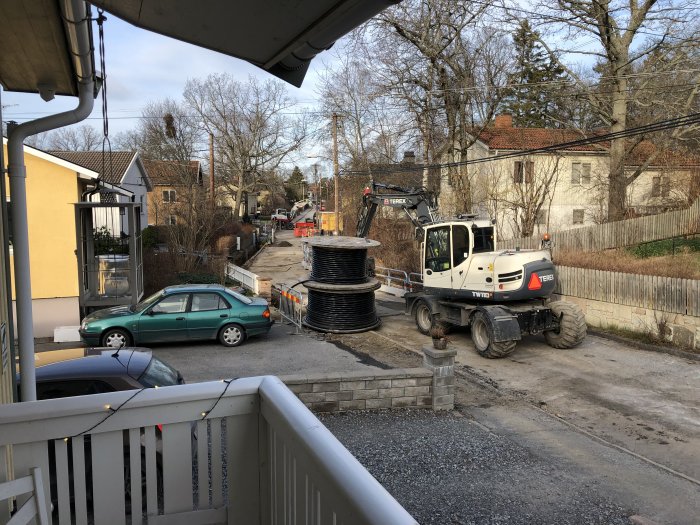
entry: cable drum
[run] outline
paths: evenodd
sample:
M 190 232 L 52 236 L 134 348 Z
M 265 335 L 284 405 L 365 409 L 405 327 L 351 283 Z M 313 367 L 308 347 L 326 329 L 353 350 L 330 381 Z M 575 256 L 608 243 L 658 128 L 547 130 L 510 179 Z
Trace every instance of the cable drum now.
M 308 242 L 312 249 L 312 259 L 310 280 L 303 283 L 308 290 L 307 313 L 303 320 L 304 325 L 319 332 L 338 333 L 350 333 L 366 331 L 377 327 L 382 323 L 376 314 L 374 291 L 381 286 L 377 280 L 367 278 L 367 251 L 369 247 L 379 246 L 378 242 L 356 237 L 327 237 L 308 238 Z
M 376 314 L 374 299 L 374 289 L 363 292 L 350 291 L 343 293 L 329 293 L 325 291 L 309 289 L 307 315 L 304 321 L 306 325 L 317 330 L 326 332 L 343 333 L 365 331 L 379 326 L 380 321 Z
M 367 249 L 352 250 L 344 249 L 331 249 L 323 247 L 314 247 L 313 251 L 312 268 L 310 276 L 312 280 L 324 283 L 355 284 L 365 282 L 367 277 L 366 270 Z

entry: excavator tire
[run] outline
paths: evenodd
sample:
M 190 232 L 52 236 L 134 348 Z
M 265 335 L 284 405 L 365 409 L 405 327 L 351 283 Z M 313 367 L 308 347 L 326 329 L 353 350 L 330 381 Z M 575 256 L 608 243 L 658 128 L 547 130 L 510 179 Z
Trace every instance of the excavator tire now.
M 587 325 L 585 320 L 585 316 L 579 306 L 572 303 L 561 301 L 557 301 L 549 304 L 553 314 L 561 319 L 557 330 L 548 331 L 544 333 L 546 342 L 553 348 L 562 349 L 572 348 L 580 344 L 586 336 L 587 330 Z
M 479 355 L 483 357 L 492 359 L 505 357 L 511 354 L 515 350 L 516 344 L 515 340 L 496 342 L 493 341 L 493 331 L 491 325 L 483 312 L 477 311 L 472 318 L 471 323 L 471 332 L 472 340 Z
M 414 319 L 419 332 L 425 335 L 429 335 L 430 330 L 435 324 L 433 313 L 428 303 L 423 300 L 417 302 L 414 308 Z

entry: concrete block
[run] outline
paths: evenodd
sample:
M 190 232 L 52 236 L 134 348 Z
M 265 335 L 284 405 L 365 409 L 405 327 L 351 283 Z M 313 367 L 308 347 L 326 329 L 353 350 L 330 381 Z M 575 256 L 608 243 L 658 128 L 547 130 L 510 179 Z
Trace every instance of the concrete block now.
M 447 386 L 454 385 L 455 383 L 455 377 L 456 376 L 452 375 L 451 376 L 443 377 L 435 377 L 432 383 L 432 386 Z
M 433 399 L 432 396 L 418 396 L 417 399 L 417 406 L 430 407 L 431 407 L 433 403 L 432 404 Z
M 368 389 L 385 389 L 391 387 L 391 379 L 379 379 L 366 381 L 365 388 Z
M 366 407 L 366 403 L 364 399 L 357 399 L 359 400 L 343 401 L 339 401 L 339 408 L 341 411 L 350 410 L 364 410 Z
M 291 384 L 297 384 L 308 383 L 306 374 L 291 374 L 289 375 L 280 376 L 280 380 L 288 386 Z
M 336 392 L 340 390 L 340 382 L 336 381 L 337 382 L 318 383 L 314 383 L 313 386 L 312 392 Z
M 454 410 L 454 395 L 448 396 L 442 396 L 438 399 L 434 399 L 432 407 L 434 411 L 447 410 Z
M 434 386 L 432 390 L 432 394 L 435 398 L 435 396 L 439 396 L 453 394 L 454 392 L 454 386 L 452 385 L 447 385 L 445 386 Z
M 308 383 L 305 383 L 301 384 L 287 384 L 288 388 L 293 392 L 296 394 L 305 393 L 311 392 L 312 390 L 313 385 Z
M 325 401 L 325 393 L 300 393 L 298 396 L 301 401 L 305 403 L 319 403 Z
M 310 409 L 315 412 L 335 412 L 339 410 L 339 406 L 338 402 L 332 402 L 328 401 L 330 402 L 311 403 Z
M 391 398 L 386 398 L 382 399 L 366 399 L 366 409 L 382 409 L 391 408 Z
M 414 387 L 405 387 L 405 396 L 419 396 L 428 395 L 430 392 L 430 387 L 426 386 L 418 386 Z
M 378 389 L 374 389 L 370 390 L 353 390 L 353 399 L 357 400 L 361 400 L 373 398 L 378 398 Z
M 378 398 L 387 398 L 400 397 L 404 395 L 404 388 L 389 388 L 385 389 L 378 389 Z
M 445 377 L 454 376 L 454 366 L 444 366 L 442 367 L 438 367 L 434 369 L 434 377 Z
M 432 373 L 430 376 L 417 378 L 416 380 L 417 382 L 417 386 L 431 386 L 433 382 L 433 378 Z
M 348 381 L 344 380 L 340 382 L 340 391 L 353 390 L 365 389 L 365 380 L 356 380 Z
M 392 379 L 391 387 L 396 387 L 417 386 L 417 379 L 415 378 L 407 378 L 403 379 Z
M 391 403 L 392 408 L 398 408 L 416 406 L 417 400 L 415 396 L 409 396 L 411 397 L 406 397 L 392 398 Z
M 353 399 L 353 391 L 348 391 L 336 392 L 330 391 L 325 393 L 325 397 L 326 401 L 347 401 Z
M 314 373 L 312 374 L 307 374 L 306 377 L 308 382 L 315 383 L 338 382 L 341 381 L 341 375 L 337 373 Z

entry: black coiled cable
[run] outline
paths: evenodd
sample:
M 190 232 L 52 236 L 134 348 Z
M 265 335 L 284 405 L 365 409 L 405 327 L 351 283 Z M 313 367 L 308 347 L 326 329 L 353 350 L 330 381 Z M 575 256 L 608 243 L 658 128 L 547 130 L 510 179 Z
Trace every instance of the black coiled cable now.
M 322 291 L 309 289 L 307 313 L 305 322 L 312 327 L 324 331 L 352 331 L 373 328 L 379 321 L 376 315 L 373 290 L 357 293 L 329 293 Z
M 366 266 L 367 250 L 360 250 L 336 249 L 314 246 L 313 249 L 312 268 L 310 276 L 312 280 L 324 283 L 343 284 L 356 284 L 366 282 L 367 273 Z

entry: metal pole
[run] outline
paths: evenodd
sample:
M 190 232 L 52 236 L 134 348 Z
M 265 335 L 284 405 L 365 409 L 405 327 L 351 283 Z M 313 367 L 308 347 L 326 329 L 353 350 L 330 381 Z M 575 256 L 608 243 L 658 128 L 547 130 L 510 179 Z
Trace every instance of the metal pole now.
M 38 133 L 80 122 L 89 116 L 94 105 L 95 85 L 93 78 L 91 43 L 86 3 L 82 0 L 71 0 L 66 2 L 63 14 L 70 48 L 73 54 L 78 76 L 79 103 L 75 109 L 24 123 L 8 129 L 8 168 L 13 220 L 13 246 L 17 316 L 17 336 L 19 344 L 21 393 L 22 401 L 36 400 L 33 323 L 27 211 L 26 170 L 24 162 L 24 139 Z
M 209 150 L 210 172 L 210 187 L 211 205 L 212 211 L 215 210 L 215 192 L 214 169 L 214 140 L 213 133 L 209 133 Z
M 334 200 L 335 222 L 334 235 L 339 235 L 339 174 L 338 155 L 337 132 L 337 121 L 338 117 L 337 113 L 333 113 L 332 118 L 333 155 L 334 181 Z

